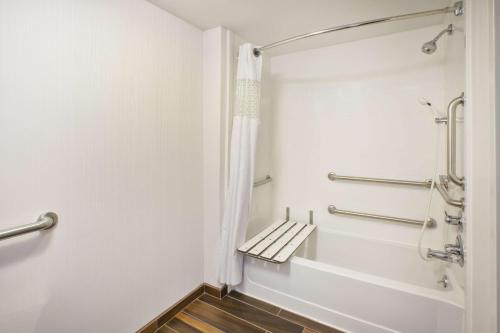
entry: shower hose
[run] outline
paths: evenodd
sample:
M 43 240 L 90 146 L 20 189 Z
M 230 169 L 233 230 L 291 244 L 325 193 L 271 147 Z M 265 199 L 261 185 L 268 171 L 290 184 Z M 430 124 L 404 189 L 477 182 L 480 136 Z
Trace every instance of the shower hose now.
M 418 253 L 421 259 L 425 261 L 430 261 L 430 259 L 426 257 L 426 255 L 422 253 L 422 243 L 425 232 L 430 218 L 430 214 L 436 180 L 438 177 L 440 161 L 440 155 L 441 157 L 440 150 L 441 141 L 440 128 L 439 123 L 436 123 L 435 146 L 434 168 L 434 172 L 429 192 L 428 200 L 425 215 L 424 222 L 420 231 L 418 242 Z

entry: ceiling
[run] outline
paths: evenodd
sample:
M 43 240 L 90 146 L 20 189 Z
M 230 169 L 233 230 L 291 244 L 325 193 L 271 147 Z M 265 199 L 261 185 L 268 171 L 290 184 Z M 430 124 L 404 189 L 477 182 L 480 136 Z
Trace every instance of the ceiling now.
M 223 26 L 231 30 L 247 40 L 257 45 L 263 45 L 296 35 L 334 26 L 370 19 L 440 8 L 451 4 L 450 0 L 270 0 L 147 0 L 152 3 L 185 20 L 204 30 L 219 26 Z M 316 37 L 276 48 L 272 50 L 272 54 L 279 54 L 311 48 L 325 46 L 343 42 L 372 37 L 442 23 L 444 15 L 438 15 L 429 17 L 398 21 L 342 31 Z

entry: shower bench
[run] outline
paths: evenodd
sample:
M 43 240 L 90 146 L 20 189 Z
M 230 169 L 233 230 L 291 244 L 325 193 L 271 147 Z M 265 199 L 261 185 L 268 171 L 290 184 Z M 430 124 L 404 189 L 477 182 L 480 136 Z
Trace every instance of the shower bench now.
M 248 256 L 271 262 L 280 264 L 285 263 L 316 228 L 312 223 L 312 211 L 310 211 L 310 221 L 308 224 L 289 220 L 289 209 L 287 206 L 287 212 L 285 221 L 280 221 L 273 224 L 262 231 L 238 248 L 239 252 Z

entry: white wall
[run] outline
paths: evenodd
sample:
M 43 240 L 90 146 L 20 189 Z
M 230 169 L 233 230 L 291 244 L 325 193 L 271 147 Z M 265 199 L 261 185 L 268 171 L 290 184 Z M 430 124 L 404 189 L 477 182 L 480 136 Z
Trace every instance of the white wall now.
M 494 0 L 489 0 L 466 1 L 466 34 L 467 38 L 466 49 L 466 109 L 465 113 L 466 183 L 466 212 L 467 230 L 466 297 L 466 331 L 470 333 L 481 332 L 498 332 L 497 301 L 498 278 L 497 273 L 498 259 L 496 255 L 498 220 L 497 212 L 498 202 L 496 183 L 496 151 L 497 141 L 495 129 L 495 65 Z
M 431 114 L 416 101 L 420 97 L 426 97 L 442 110 L 446 110 L 444 55 L 443 44 L 433 56 L 423 54 L 420 50 L 422 43 L 434 37 L 444 26 L 439 25 L 421 29 L 270 58 L 270 77 L 273 82 L 267 93 L 271 101 L 264 100 L 262 118 L 270 117 L 268 151 L 261 150 L 258 160 L 268 160 L 273 176 L 273 218 L 283 217 L 285 205 L 292 208 L 292 217 L 305 221 L 309 209 L 314 210 L 316 223 L 321 227 L 359 234 L 370 237 L 412 244 L 416 244 L 420 228 L 369 220 L 329 215 L 327 206 L 333 204 L 340 209 L 344 209 L 419 219 L 423 219 L 429 191 L 411 188 L 375 185 L 327 180 L 327 174 L 332 171 L 344 175 L 423 180 L 432 177 L 436 129 Z M 438 227 L 427 233 L 424 244 L 442 249 L 446 229 L 443 225 L 439 194 L 435 193 L 435 203 L 432 216 L 438 221 Z M 261 129 L 260 136 L 266 136 L 265 124 Z M 444 127 L 440 133 L 444 140 Z
M 202 120 L 201 104 L 202 82 L 202 32 L 145 1 L 124 0 L 50 1 L 6 1 L 0 1 L 0 229 L 31 222 L 42 212 L 52 210 L 59 214 L 60 224 L 52 231 L 5 241 L 0 244 L 0 332 L 133 332 L 194 288 L 203 281 Z
M 494 62 L 495 72 L 495 101 L 494 101 L 496 110 L 495 111 L 496 115 L 500 114 L 500 42 L 497 41 L 500 36 L 500 0 L 494 0 L 494 20 L 495 28 L 493 38 L 495 50 Z M 500 186 L 500 146 L 498 143 L 496 146 L 496 193 L 498 193 Z M 497 285 L 497 290 L 496 303 L 497 307 L 496 320 L 496 324 L 497 330 L 500 326 L 500 307 L 498 306 L 500 303 L 500 289 Z M 496 254 L 496 258 L 500 258 L 500 228 L 496 227 Z M 500 116 L 495 116 L 495 142 L 500 136 Z M 500 204 L 496 203 L 496 219 L 495 223 L 498 223 L 498 218 L 500 215 Z M 500 265 L 497 266 L 496 278 L 500 277 Z
M 203 143 L 204 221 L 204 281 L 215 286 L 219 286 L 218 277 L 218 259 L 220 228 L 223 215 L 223 208 L 226 185 L 227 171 L 227 152 L 229 120 L 229 115 L 232 85 L 229 78 L 231 74 L 230 60 L 232 56 L 229 46 L 232 34 L 223 26 L 203 31 Z

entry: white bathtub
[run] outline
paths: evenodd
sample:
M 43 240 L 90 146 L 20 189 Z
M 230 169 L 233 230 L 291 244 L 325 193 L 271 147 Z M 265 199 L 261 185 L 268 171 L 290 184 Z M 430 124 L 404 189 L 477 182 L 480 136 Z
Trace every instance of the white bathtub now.
M 435 261 L 428 263 L 419 259 L 415 247 L 397 243 L 380 241 L 332 231 L 317 230 L 293 259 L 287 264 L 277 265 L 250 258 L 245 258 L 245 280 L 238 290 L 325 323 L 350 332 L 458 333 L 463 332 L 463 290 L 455 285 L 451 271 L 444 264 Z M 452 283 L 445 289 L 437 284 L 446 270 Z

